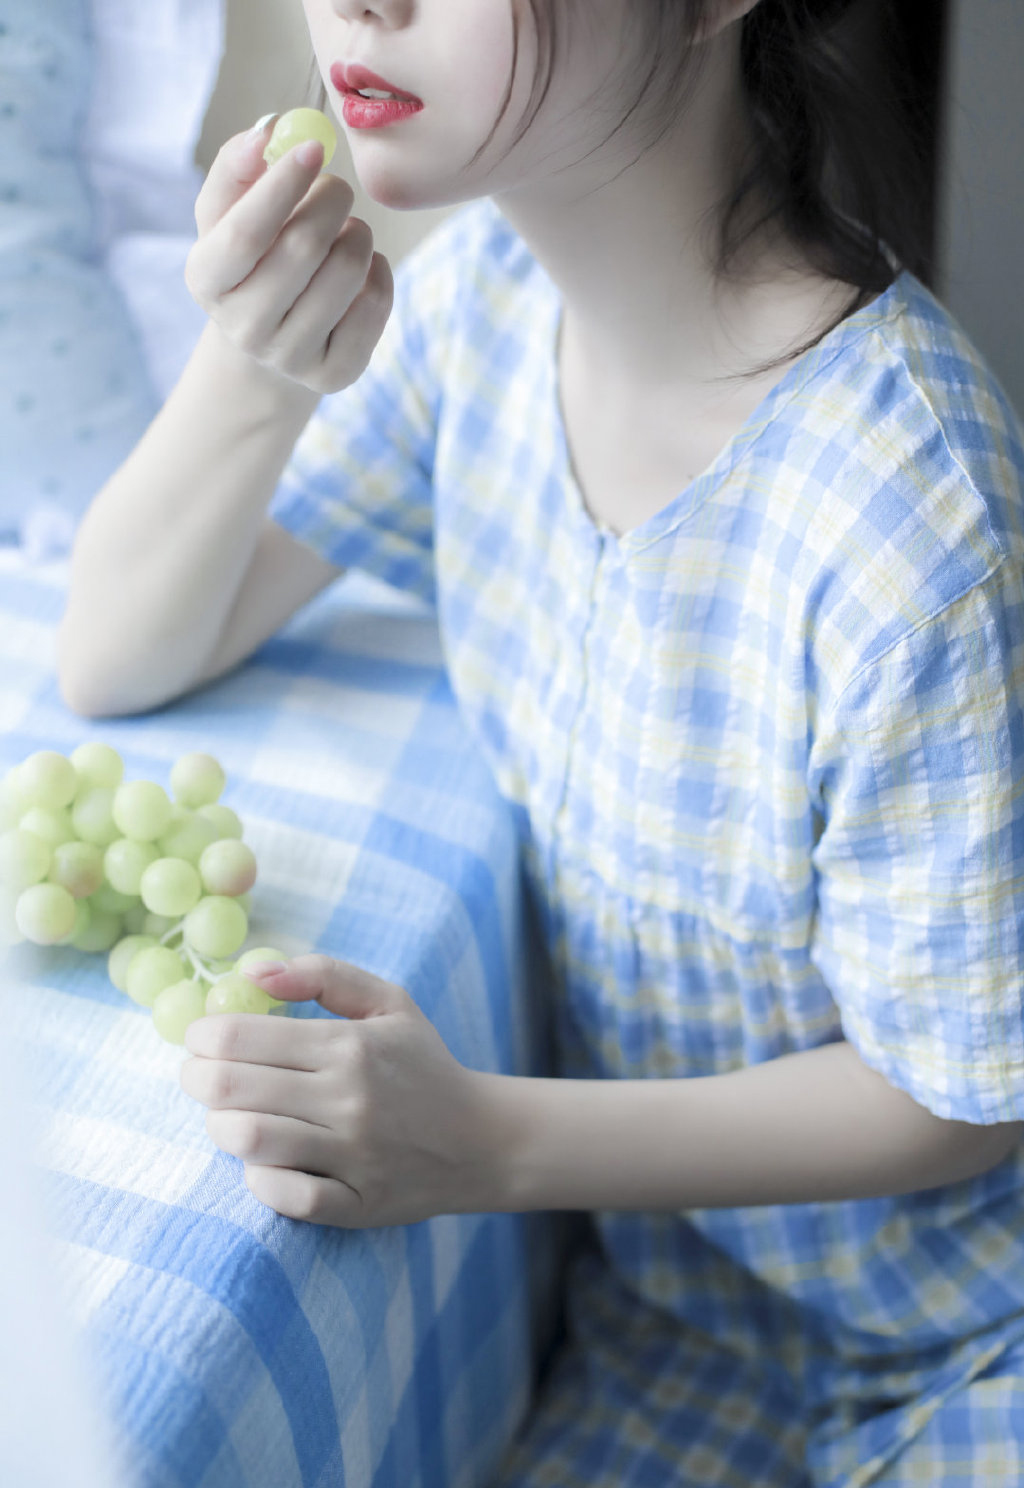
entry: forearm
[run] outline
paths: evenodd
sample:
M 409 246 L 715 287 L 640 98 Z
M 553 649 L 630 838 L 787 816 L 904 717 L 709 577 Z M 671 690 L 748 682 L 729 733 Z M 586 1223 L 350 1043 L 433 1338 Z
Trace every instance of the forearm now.
M 59 675 L 62 692 L 71 707 L 88 714 L 136 713 L 187 691 L 216 643 L 252 557 L 272 495 L 295 442 L 318 402 L 317 396 L 266 371 L 232 348 L 212 323 L 207 326 L 179 382 L 135 450 L 101 490 L 79 524 L 72 556 L 67 604 L 59 635 Z
M 721 1075 L 681 1080 L 583 1081 L 480 1075 L 495 1148 L 493 1209 L 677 1210 L 854 1199 L 921 1190 L 969 1177 L 995 1166 L 1020 1139 L 1020 1124 L 984 1127 L 939 1119 L 866 1066 L 849 1043 L 839 1042 Z

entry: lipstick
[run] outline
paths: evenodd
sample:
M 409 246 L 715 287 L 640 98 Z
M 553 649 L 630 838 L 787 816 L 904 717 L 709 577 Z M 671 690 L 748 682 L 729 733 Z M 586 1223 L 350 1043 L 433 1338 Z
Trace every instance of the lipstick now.
M 361 65 L 335 63 L 330 70 L 331 83 L 342 96 L 342 117 L 347 126 L 357 129 L 369 129 L 382 127 L 399 122 L 420 111 L 424 107 L 421 100 Z M 384 96 L 364 96 L 368 93 Z

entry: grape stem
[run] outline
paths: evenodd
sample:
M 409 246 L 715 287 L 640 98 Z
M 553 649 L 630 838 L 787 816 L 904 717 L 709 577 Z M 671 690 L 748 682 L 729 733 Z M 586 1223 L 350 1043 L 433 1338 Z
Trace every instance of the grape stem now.
M 203 980 L 213 983 L 217 977 L 183 940 L 180 950 L 186 957 L 191 964 L 196 975 Z
M 169 945 L 176 937 L 181 936 L 181 945 L 175 947 L 190 963 L 196 976 L 212 984 L 217 978 L 202 958 L 198 956 L 187 943 L 184 938 L 183 927 L 183 918 L 170 928 L 159 940 L 160 945 Z

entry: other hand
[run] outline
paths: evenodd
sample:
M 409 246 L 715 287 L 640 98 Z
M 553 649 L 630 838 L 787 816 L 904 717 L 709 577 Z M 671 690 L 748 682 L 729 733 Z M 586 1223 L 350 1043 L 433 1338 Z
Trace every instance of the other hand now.
M 347 1228 L 413 1223 L 440 1213 L 487 1210 L 494 1156 L 489 1131 L 486 1090 L 491 1077 L 465 1068 L 452 1056 L 437 1031 L 404 990 L 354 966 L 317 954 L 293 958 L 282 975 L 255 979 L 278 1000 L 316 1000 L 337 1019 L 289 1019 L 251 1014 L 222 1014 L 200 1018 L 187 1029 L 185 1045 L 192 1056 L 181 1066 L 180 1083 L 186 1093 L 208 1107 L 206 1130 L 219 1148 L 243 1160 L 246 1185 L 258 1200 L 288 1217 Z

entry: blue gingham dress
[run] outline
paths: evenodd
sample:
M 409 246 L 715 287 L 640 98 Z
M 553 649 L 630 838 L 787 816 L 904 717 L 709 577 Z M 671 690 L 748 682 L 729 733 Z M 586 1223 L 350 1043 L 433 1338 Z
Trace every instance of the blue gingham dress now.
M 984 1124 L 1024 1119 L 1024 808 L 1023 431 L 996 380 L 952 317 L 909 272 L 796 361 L 710 466 L 664 509 L 621 537 L 591 519 L 571 469 L 557 391 L 558 290 L 492 202 L 454 213 L 398 268 L 395 312 L 363 378 L 323 403 L 299 442 L 270 509 L 277 522 L 334 563 L 360 567 L 435 604 L 453 691 L 513 810 L 554 959 L 558 1056 L 567 1077 L 684 1078 L 719 1074 L 846 1037 L 870 1066 L 937 1116 Z M 566 1338 L 500 1477 L 502 1488 L 649 1485 L 1010 1485 L 1024 1480 L 1024 1148 L 978 1178 L 891 1198 L 651 1214 L 601 1213 L 568 1278 Z

